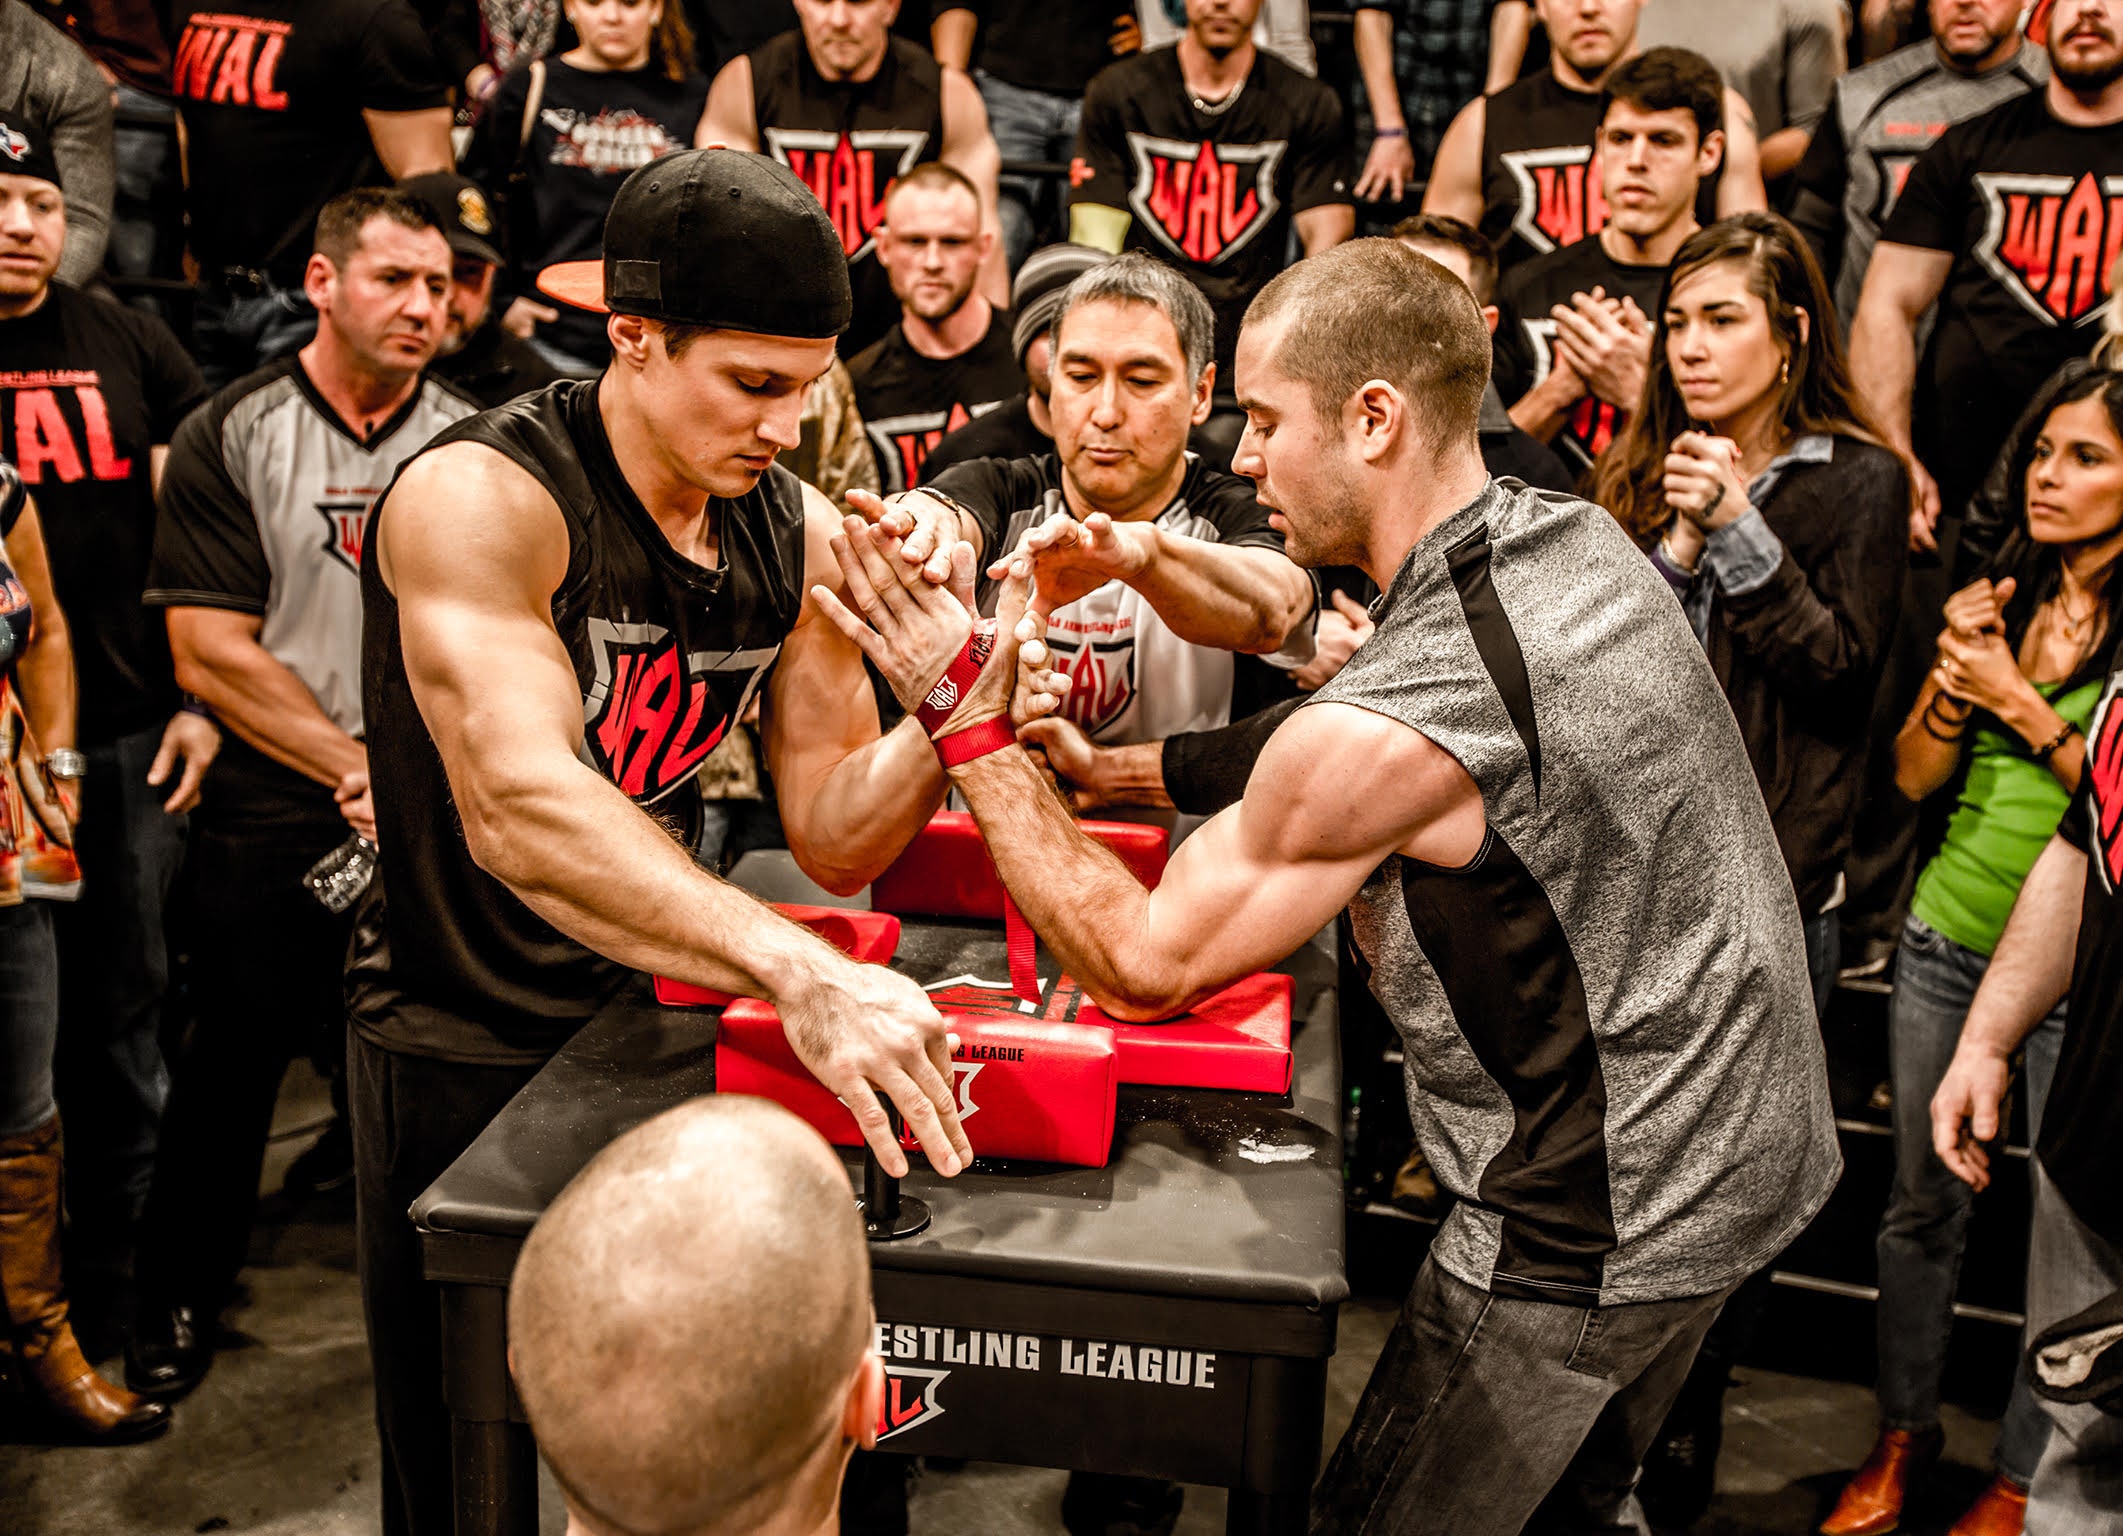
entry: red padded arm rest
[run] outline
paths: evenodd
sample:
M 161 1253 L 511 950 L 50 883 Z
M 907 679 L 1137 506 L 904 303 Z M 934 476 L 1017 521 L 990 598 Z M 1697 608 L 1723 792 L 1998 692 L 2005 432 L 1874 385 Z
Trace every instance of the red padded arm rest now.
M 945 811 L 936 814 L 872 886 L 872 905 L 879 910 L 910 915 L 999 919 L 1003 916 L 1003 888 L 981 835 L 970 813 Z M 1131 823 L 1088 821 L 1079 823 L 1084 832 L 1114 851 L 1135 876 L 1150 888 L 1159 883 L 1168 857 L 1169 837 L 1164 828 Z

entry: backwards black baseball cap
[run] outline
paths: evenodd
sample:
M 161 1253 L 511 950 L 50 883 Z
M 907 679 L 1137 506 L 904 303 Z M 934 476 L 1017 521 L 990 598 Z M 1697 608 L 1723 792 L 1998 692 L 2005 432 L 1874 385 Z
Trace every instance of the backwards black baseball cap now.
M 56 187 L 63 187 L 57 163 L 48 140 L 28 119 L 14 113 L 0 112 L 0 174 L 24 176 L 48 181 Z
M 582 309 L 769 335 L 819 339 L 837 336 L 852 320 L 853 301 L 845 254 L 838 232 L 811 191 L 779 162 L 760 154 L 706 147 L 668 155 L 636 169 L 621 186 L 606 220 L 602 258 L 557 264 L 540 271 L 536 286 L 548 296 Z

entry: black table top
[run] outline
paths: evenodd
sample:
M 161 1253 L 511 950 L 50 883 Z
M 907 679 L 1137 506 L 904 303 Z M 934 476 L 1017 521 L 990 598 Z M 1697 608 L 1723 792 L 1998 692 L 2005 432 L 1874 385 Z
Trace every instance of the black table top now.
M 903 1187 L 929 1203 L 933 1224 L 916 1237 L 871 1246 L 875 1269 L 1219 1301 L 1324 1308 L 1346 1297 L 1339 1064 L 1332 960 L 1310 945 L 1281 968 L 1295 976 L 1295 1070 L 1290 1097 L 1172 1088 L 1121 1088 L 1113 1159 L 1102 1170 L 982 1160 L 953 1180 L 934 1175 L 919 1157 Z M 713 1015 L 659 1007 L 644 985 L 630 989 L 575 1036 L 411 1208 L 426 1239 L 431 1278 L 459 1278 L 437 1256 L 472 1239 L 513 1251 L 553 1197 L 598 1150 L 641 1121 L 714 1087 Z M 1000 925 L 907 921 L 894 967 L 926 983 L 964 974 L 1001 978 L 1006 972 Z M 852 1181 L 860 1183 L 861 1152 L 847 1149 Z

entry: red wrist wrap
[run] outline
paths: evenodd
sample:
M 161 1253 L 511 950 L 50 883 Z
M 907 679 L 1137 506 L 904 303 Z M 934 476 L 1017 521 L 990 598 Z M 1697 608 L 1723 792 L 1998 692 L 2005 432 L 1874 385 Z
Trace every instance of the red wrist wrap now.
M 977 620 L 969 639 L 914 712 L 923 730 L 933 739 L 978 677 L 994 650 L 998 625 L 996 619 Z
M 1014 743 L 1017 735 L 1007 716 L 1001 716 L 933 740 L 932 744 L 943 767 L 947 769 L 1000 750 Z

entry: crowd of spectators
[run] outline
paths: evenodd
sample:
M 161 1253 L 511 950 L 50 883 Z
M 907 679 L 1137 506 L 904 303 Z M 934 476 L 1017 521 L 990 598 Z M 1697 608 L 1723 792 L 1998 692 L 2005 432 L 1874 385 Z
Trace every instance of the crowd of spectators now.
M 1938 1444 L 1945 1345 L 1966 1229 L 2012 1061 L 2022 1061 L 2038 1154 L 2026 1340 L 2033 1345 L 2123 1286 L 2123 940 L 2114 929 L 2123 797 L 2113 650 L 2123 536 L 2123 374 L 2111 301 L 2123 220 L 2123 0 L 1366 0 L 1333 17 L 1295 0 L 934 0 L 215 0 L 0 0 L 0 1116 L 0 1287 L 15 1374 L 70 1432 L 112 1443 L 157 1434 L 208 1369 L 246 1250 L 273 1103 L 291 1061 L 312 1058 L 344 1108 L 343 962 L 358 911 L 325 896 L 375 855 L 362 722 L 362 545 L 368 512 L 405 459 L 457 420 L 608 362 L 606 327 L 540 274 L 600 256 L 606 212 L 627 175 L 687 145 L 726 145 L 780 160 L 824 205 L 849 261 L 856 313 L 783 461 L 833 499 L 933 485 L 1076 578 L 1047 635 L 1071 699 L 1025 732 L 1072 803 L 1189 827 L 1236 796 L 1269 731 L 1365 642 L 1377 589 L 1354 569 L 1299 573 L 1232 459 L 1247 419 L 1234 356 L 1246 307 L 1278 271 L 1362 233 L 1391 234 L 1467 284 L 1495 338 L 1480 439 L 1490 473 L 1585 497 L 1616 519 L 1670 586 L 1740 727 L 1799 902 L 1818 1010 L 1843 976 L 1888 978 L 1896 1184 L 1878 1230 L 1880 1439 L 1821 1527 L 1830 1536 L 1888 1532 Z M 2123 1417 L 2045 1398 L 2031 1366 L 2014 1383 L 1990 1483 L 1957 1535 L 2114 1530 L 2123 1519 Z M 1708 1505 L 1730 1366 L 1758 1321 L 1767 1270 L 1734 1293 L 1644 1464 L 1644 1505 L 1683 1525 Z M 1072 1532 L 1171 1528 L 1177 1489 L 1085 1478 L 1064 1510 Z M 849 1529 L 905 1530 L 904 1482 L 858 1457 Z M 774 805 L 755 747 L 733 735 L 703 770 L 709 795 Z M 338 1117 L 288 1176 L 306 1194 L 353 1177 Z M 584 1414 L 578 1386 L 533 1365 L 533 1418 Z M 859 1442 L 860 1374 L 831 1447 Z M 123 1350 L 127 1389 L 94 1370 Z

